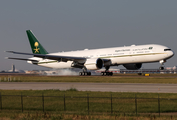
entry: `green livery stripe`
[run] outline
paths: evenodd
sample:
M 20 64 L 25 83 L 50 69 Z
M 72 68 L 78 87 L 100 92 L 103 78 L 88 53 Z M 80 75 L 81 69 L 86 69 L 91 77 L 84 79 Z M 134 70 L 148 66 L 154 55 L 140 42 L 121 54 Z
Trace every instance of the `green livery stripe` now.
M 50 61 L 48 62 L 40 62 L 37 64 L 42 64 L 53 63 L 57 63 L 59 61 Z
M 100 58 L 110 58 L 108 59 L 112 58 L 121 57 L 125 57 L 138 56 L 150 55 L 163 54 L 167 54 L 165 53 L 152 53 L 148 54 L 143 54 L 129 55 L 115 56 L 99 57 Z M 48 62 L 40 62 L 37 64 L 42 64 L 53 63 L 57 63 L 59 61 L 50 61 Z M 85 64 L 87 65 L 91 65 L 95 63 L 89 63 L 91 64 Z
M 98 58 L 109 58 L 122 57 L 126 57 L 139 56 L 150 55 L 163 54 L 167 54 L 165 53 L 152 53 L 148 54 L 140 54 L 130 55 L 126 55 L 116 56 L 112 56 L 100 57 Z

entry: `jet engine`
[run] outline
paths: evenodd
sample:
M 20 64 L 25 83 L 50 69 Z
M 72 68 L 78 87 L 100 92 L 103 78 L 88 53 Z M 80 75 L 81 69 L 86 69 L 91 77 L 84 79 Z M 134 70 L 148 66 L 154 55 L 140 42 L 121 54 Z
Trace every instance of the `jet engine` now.
M 99 59 L 87 59 L 84 65 L 87 69 L 92 70 L 96 70 L 101 69 L 104 65 L 104 63 L 102 59 L 98 58 Z
M 125 64 L 123 65 L 126 69 L 131 70 L 137 70 L 141 68 L 142 67 L 142 63 L 138 63 L 136 64 Z

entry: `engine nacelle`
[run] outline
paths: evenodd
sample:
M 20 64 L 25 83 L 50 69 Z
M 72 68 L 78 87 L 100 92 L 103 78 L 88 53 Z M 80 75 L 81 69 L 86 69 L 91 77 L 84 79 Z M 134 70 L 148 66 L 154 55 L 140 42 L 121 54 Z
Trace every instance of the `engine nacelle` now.
M 142 63 L 137 63 L 139 64 L 125 64 L 123 65 L 126 69 L 131 70 L 137 70 L 141 68 L 142 67 Z
M 104 63 L 102 59 L 98 58 L 99 59 L 87 59 L 87 60 L 84 65 L 87 69 L 92 70 L 96 70 L 101 69 L 104 65 Z

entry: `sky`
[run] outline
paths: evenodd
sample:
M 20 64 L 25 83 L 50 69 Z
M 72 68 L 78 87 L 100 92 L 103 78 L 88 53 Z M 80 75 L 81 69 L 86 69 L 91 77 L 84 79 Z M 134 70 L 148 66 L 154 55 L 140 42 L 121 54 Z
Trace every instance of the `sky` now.
M 43 46 L 49 53 L 52 52 L 69 51 L 86 49 L 114 47 L 128 46 L 133 44 L 137 45 L 148 44 L 159 44 L 164 45 L 170 48 L 175 52 L 177 52 L 177 2 L 176 0 L 104 0 L 40 0 L 2 0 L 0 4 L 0 71 L 5 70 L 10 70 L 13 63 L 18 70 L 46 70 L 46 68 L 29 64 L 24 61 L 8 60 L 4 57 L 23 57 L 27 58 L 32 56 L 13 55 L 9 53 L 3 52 L 11 50 L 19 52 L 24 52 L 31 53 L 30 45 L 25 31 L 31 29 L 35 35 Z M 165 66 L 173 66 L 177 65 L 176 63 L 177 55 L 165 62 Z M 160 63 L 150 63 L 148 64 L 143 64 L 143 68 L 159 68 Z

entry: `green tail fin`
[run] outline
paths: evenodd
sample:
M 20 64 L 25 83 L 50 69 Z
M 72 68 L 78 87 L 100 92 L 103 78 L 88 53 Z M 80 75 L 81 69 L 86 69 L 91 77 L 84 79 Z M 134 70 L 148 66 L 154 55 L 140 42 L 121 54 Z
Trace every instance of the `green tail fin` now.
M 48 54 L 48 53 L 39 42 L 35 36 L 33 34 L 31 30 L 27 30 L 26 32 L 31 46 L 32 52 L 35 54 Z

